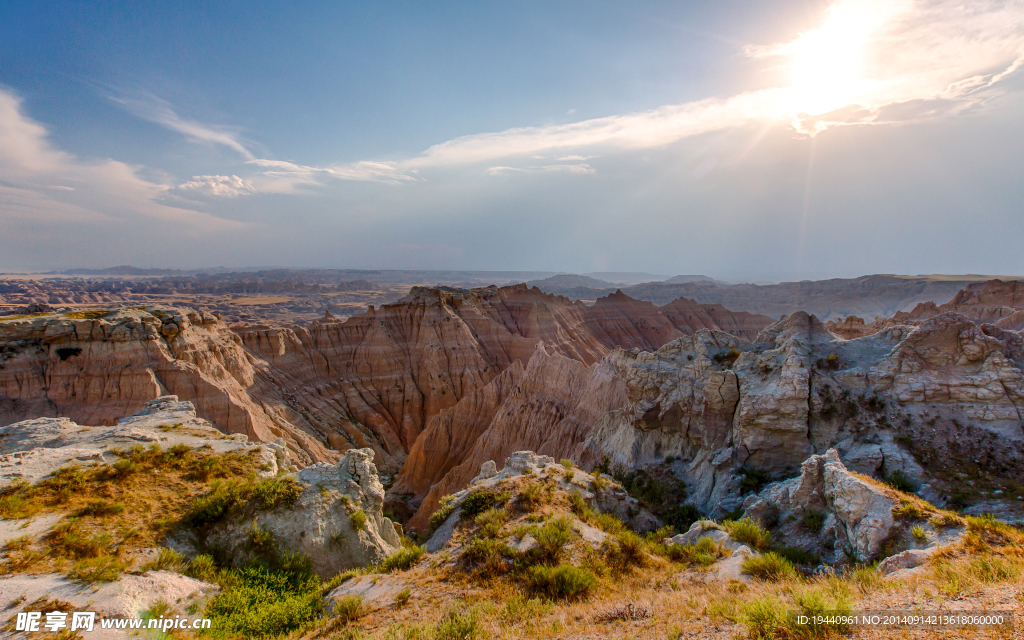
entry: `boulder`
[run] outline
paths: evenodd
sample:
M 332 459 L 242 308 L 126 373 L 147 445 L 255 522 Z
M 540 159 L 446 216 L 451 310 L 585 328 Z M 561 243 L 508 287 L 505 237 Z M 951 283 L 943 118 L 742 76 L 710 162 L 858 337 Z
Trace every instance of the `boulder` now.
M 799 476 L 782 482 L 772 483 L 756 496 L 749 497 L 745 503 L 745 515 L 763 523 L 778 522 L 780 536 L 786 543 L 820 555 L 825 561 L 833 564 L 845 561 L 848 555 L 860 562 L 869 562 L 877 558 L 896 527 L 892 512 L 897 503 L 883 490 L 849 472 L 833 448 L 822 455 L 813 455 L 804 462 Z M 810 531 L 803 523 L 803 514 L 810 510 L 819 511 L 824 520 L 820 532 Z
M 257 528 L 272 535 L 278 552 L 304 553 L 311 558 L 313 570 L 323 577 L 328 578 L 348 569 L 366 566 L 379 562 L 401 549 L 401 540 L 394 524 L 383 515 L 384 490 L 373 462 L 374 452 L 368 449 L 349 449 L 337 464 L 319 463 L 285 477 L 295 479 L 304 489 L 295 504 L 257 513 L 253 521 L 218 524 L 206 536 L 206 544 L 220 547 L 238 564 L 243 564 L 251 555 L 248 546 L 253 530 Z

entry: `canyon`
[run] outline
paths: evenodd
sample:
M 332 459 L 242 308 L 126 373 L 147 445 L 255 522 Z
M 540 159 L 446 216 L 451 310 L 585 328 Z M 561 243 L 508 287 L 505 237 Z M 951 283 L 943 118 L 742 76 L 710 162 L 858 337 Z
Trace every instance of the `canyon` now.
M 779 479 L 793 475 L 808 457 L 834 448 L 848 468 L 881 478 L 899 472 L 935 503 L 1004 510 L 1008 517 L 1021 518 L 1022 411 L 1024 407 L 1024 358 L 1020 332 L 1021 282 L 996 280 L 967 286 L 939 305 L 927 301 L 869 324 L 856 317 L 826 323 L 801 310 L 777 319 L 680 297 L 660 307 L 617 290 L 589 305 L 523 285 L 478 288 L 412 287 L 402 300 L 341 319 L 328 312 L 308 324 L 226 323 L 210 310 L 154 305 L 68 311 L 46 310 L 0 318 L 0 424 L 40 417 L 67 417 L 83 425 L 110 425 L 168 393 L 193 403 L 199 416 L 225 432 L 264 442 L 280 441 L 298 467 L 337 461 L 350 449 L 370 449 L 387 490 L 387 510 L 414 530 L 423 530 L 443 497 L 464 488 L 484 464 L 523 450 L 574 460 L 585 468 L 658 469 L 685 481 L 689 505 L 718 517 L 740 508 L 751 473 Z

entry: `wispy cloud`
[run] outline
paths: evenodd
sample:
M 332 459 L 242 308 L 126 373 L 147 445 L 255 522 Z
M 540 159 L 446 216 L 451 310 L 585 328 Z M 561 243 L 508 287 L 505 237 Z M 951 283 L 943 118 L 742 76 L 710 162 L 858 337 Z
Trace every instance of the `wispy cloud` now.
M 286 161 L 262 159 L 253 159 L 247 163 L 261 168 L 261 180 L 257 185 L 257 190 L 267 192 L 292 192 L 301 186 L 322 185 L 325 179 L 369 181 L 397 184 L 417 180 L 414 176 L 402 171 L 396 162 L 362 161 L 345 165 L 336 165 L 319 167 L 302 165 Z
M 154 123 L 181 134 L 193 141 L 224 146 L 237 152 L 249 161 L 255 157 L 243 144 L 238 131 L 228 127 L 207 124 L 181 118 L 169 102 L 148 93 L 126 94 L 108 96 L 112 101 L 120 105 L 136 117 Z
M 787 80 L 776 87 L 565 124 L 519 128 L 468 135 L 441 142 L 408 159 L 388 162 L 372 160 L 324 166 L 258 158 L 249 152 L 236 131 L 181 119 L 167 102 L 150 96 L 114 99 L 137 116 L 158 123 L 195 140 L 226 146 L 239 152 L 257 172 L 242 178 L 250 183 L 243 189 L 219 182 L 179 188 L 232 197 L 246 193 L 291 193 L 337 180 L 369 181 L 398 184 L 420 181 L 420 172 L 464 165 L 483 165 L 490 176 L 512 173 L 591 173 L 595 170 L 584 162 L 596 155 L 666 146 L 696 135 L 756 125 L 761 132 L 772 126 L 788 126 L 799 135 L 813 136 L 831 127 L 910 123 L 956 116 L 1000 95 L 1000 83 L 1024 65 L 1024 0 L 838 0 L 825 10 L 820 26 L 782 42 L 742 48 L 750 63 L 777 69 Z M 545 157 L 572 164 L 539 164 Z
M 595 173 L 595 169 L 589 165 L 584 163 L 578 164 L 549 165 L 535 166 L 516 167 L 506 166 L 495 166 L 484 170 L 490 175 L 500 175 L 510 173 L 557 173 L 583 175 Z
M 177 186 L 175 190 L 186 192 L 193 192 L 209 196 L 234 197 L 255 193 L 256 189 L 252 182 L 234 175 L 229 176 L 213 175 L 205 175 L 203 176 L 194 176 L 191 180 Z
M 138 177 L 137 168 L 112 159 L 84 160 L 55 147 L 49 142 L 46 127 L 22 114 L 21 101 L 14 93 L 0 87 L 0 212 L 5 221 L 18 221 L 30 224 L 51 224 L 65 222 L 107 222 L 136 223 L 141 220 L 160 221 L 186 226 L 195 231 L 245 228 L 244 224 L 226 220 L 187 208 L 171 207 L 159 201 L 168 191 L 168 186 L 153 183 Z
M 953 0 L 838 0 L 826 11 L 822 25 L 790 41 L 768 46 L 750 46 L 744 50 L 752 59 L 767 60 L 791 72 L 790 84 L 731 96 L 666 106 L 634 114 L 610 116 L 561 125 L 516 128 L 499 132 L 468 135 L 435 145 L 420 155 L 397 165 L 400 170 L 486 162 L 551 153 L 582 157 L 591 149 L 625 150 L 665 146 L 694 135 L 766 122 L 790 123 L 797 132 L 811 135 L 835 124 L 880 124 L 899 114 L 907 123 L 917 117 L 934 117 L 939 111 L 900 110 L 900 105 L 945 100 L 941 113 L 950 116 L 994 97 L 994 86 L 1021 67 L 1020 52 L 1024 50 L 1024 2 L 1016 1 L 977 0 L 968 4 Z M 841 86 L 821 82 L 832 74 L 840 74 Z M 847 45 L 861 48 L 854 53 L 844 50 Z

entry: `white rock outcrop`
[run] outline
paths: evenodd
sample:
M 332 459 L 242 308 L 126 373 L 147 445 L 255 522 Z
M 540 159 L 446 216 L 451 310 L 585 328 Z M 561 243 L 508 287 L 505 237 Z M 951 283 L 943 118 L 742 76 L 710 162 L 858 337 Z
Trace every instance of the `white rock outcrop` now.
M 250 443 L 244 434 L 225 435 L 198 416 L 192 403 L 180 401 L 176 395 L 158 397 L 149 402 L 138 412 L 121 420 L 114 426 L 82 426 L 67 418 L 38 418 L 0 427 L 0 487 L 17 480 L 33 482 L 68 464 L 113 463 L 120 459 L 110 449 L 126 449 L 136 445 L 170 447 L 180 444 L 196 447 L 207 446 L 217 453 L 245 449 L 258 449 L 262 477 L 272 477 L 278 473 L 279 465 L 287 463 L 287 456 L 273 445 Z
M 206 544 L 220 547 L 240 565 L 251 555 L 247 547 L 255 527 L 272 535 L 277 552 L 301 552 L 310 557 L 314 571 L 326 578 L 346 570 L 380 562 L 401 548 L 401 540 L 397 528 L 382 512 L 384 490 L 373 462 L 373 449 L 349 449 L 337 464 L 318 463 L 289 476 L 304 488 L 295 504 L 257 513 L 253 520 L 215 525 L 206 535 Z
M 850 558 L 863 562 L 870 562 L 878 556 L 896 527 L 892 512 L 896 503 L 882 490 L 850 473 L 840 460 L 835 450 L 829 450 L 823 455 L 813 455 L 803 463 L 800 476 L 768 485 L 760 494 L 748 498 L 745 503 L 745 515 L 762 522 L 778 521 L 783 538 L 787 543 L 818 554 L 828 563 L 838 563 Z M 809 531 L 802 521 L 803 514 L 810 510 L 819 511 L 824 519 L 820 532 Z

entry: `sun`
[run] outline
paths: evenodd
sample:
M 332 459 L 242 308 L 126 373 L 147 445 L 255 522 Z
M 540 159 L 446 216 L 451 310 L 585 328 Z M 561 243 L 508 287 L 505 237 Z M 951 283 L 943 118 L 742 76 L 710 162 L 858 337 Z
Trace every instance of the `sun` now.
M 820 114 L 853 104 L 864 88 L 867 59 L 873 38 L 880 26 L 891 18 L 894 3 L 881 3 L 868 0 L 847 0 L 834 3 L 827 11 L 822 24 L 816 29 L 806 32 L 785 45 L 782 52 L 789 60 L 787 67 L 794 110 L 801 113 Z

